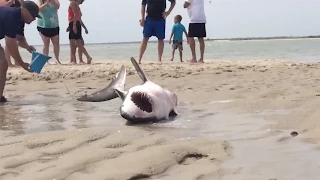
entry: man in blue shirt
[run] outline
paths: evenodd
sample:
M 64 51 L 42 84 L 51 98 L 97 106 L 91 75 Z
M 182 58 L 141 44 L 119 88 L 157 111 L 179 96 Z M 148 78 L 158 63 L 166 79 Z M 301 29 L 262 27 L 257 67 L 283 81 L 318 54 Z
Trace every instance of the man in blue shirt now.
M 173 61 L 176 48 L 177 49 L 179 49 L 180 61 L 183 62 L 182 58 L 183 44 L 183 32 L 185 35 L 188 43 L 188 41 L 187 32 L 184 26 L 184 25 L 181 24 L 182 16 L 180 15 L 176 15 L 174 19 L 174 23 L 175 23 L 173 26 L 172 31 L 169 42 L 169 44 L 171 44 L 171 40 L 173 36 L 172 50 L 173 48 L 171 61 Z
M 140 24 L 143 28 L 143 39 L 140 46 L 139 61 L 139 65 L 141 62 L 141 60 L 144 53 L 146 49 L 148 41 L 150 37 L 155 36 L 158 38 L 158 61 L 161 63 L 162 56 L 164 47 L 165 31 L 165 27 L 166 23 L 165 18 L 170 14 L 174 7 L 176 3 L 176 0 L 167 0 L 171 2 L 171 3 L 170 7 L 168 11 L 166 11 L 166 0 L 142 0 L 141 11 L 141 15 Z M 147 16 L 145 18 L 145 16 L 146 11 L 147 12 Z M 147 11 L 146 9 L 147 6 Z
M 5 38 L 5 43 L 8 50 L 13 58 L 18 62 L 21 67 L 30 72 L 29 68 L 29 64 L 24 62 L 23 61 L 18 50 L 18 45 L 16 39 L 16 35 L 18 34 L 21 27 L 21 23 L 25 23 L 29 24 L 34 21 L 37 17 L 41 17 L 38 15 L 39 11 L 39 7 L 32 1 L 25 1 L 20 8 L 4 7 L 0 7 L 0 40 Z M 3 94 L 4 89 L 6 81 L 6 77 L 8 66 L 5 56 L 4 49 L 0 46 L 0 102 L 5 102 L 7 101 Z
M 19 46 L 25 49 L 31 53 L 36 50 L 33 46 L 29 45 L 24 35 L 24 29 L 25 23 L 23 22 L 21 22 L 20 30 L 18 32 L 16 38 L 17 42 Z M 23 2 L 23 0 L 6 0 L 2 0 L 2 4 L 0 1 L 0 6 L 8 7 L 19 8 L 21 7 L 21 1 Z M 14 64 L 12 63 L 11 62 L 10 53 L 8 49 L 9 48 L 5 48 L 5 53 L 7 62 L 9 67 L 13 67 L 19 64 L 15 61 L 14 60 Z

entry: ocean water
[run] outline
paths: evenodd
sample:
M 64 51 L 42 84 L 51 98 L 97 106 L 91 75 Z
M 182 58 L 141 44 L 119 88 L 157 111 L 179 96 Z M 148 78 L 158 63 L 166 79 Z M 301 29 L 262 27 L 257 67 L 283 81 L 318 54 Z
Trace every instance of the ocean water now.
M 237 60 L 278 59 L 300 61 L 316 62 L 320 61 L 320 39 L 275 39 L 273 40 L 241 40 L 237 41 L 221 40 L 206 41 L 205 59 L 230 60 Z M 85 45 L 88 52 L 93 58 L 93 60 L 101 61 L 110 60 L 129 60 L 131 56 L 138 57 L 140 43 L 116 43 L 114 44 L 89 44 Z M 150 42 L 144 56 L 143 60 L 157 61 L 157 42 Z M 70 59 L 69 45 L 61 45 L 60 57 L 62 62 L 68 62 Z M 163 61 L 170 61 L 172 49 L 170 44 L 166 43 L 163 56 Z M 191 53 L 187 43 L 184 43 L 184 49 L 183 53 L 184 59 L 190 59 Z M 21 53 L 25 61 L 30 60 L 32 55 L 22 48 Z M 34 46 L 40 53 L 42 50 L 42 46 Z M 53 57 L 53 51 L 51 46 L 49 55 Z M 175 61 L 178 61 L 178 52 L 175 53 Z M 197 43 L 197 54 L 199 54 L 199 47 Z M 86 59 L 84 55 L 84 60 Z

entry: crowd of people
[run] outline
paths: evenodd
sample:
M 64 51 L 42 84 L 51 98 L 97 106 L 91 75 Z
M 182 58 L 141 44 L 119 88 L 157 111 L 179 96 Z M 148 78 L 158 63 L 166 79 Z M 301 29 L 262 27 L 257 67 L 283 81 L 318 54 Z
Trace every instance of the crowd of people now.
M 25 24 L 29 24 L 37 19 L 37 29 L 43 42 L 43 54 L 48 55 L 50 42 L 52 43 L 55 58 L 58 64 L 61 64 L 59 55 L 60 51 L 59 35 L 60 29 L 58 14 L 60 6 L 59 0 L 36 0 L 36 2 L 28 0 L 0 0 L 0 40 L 5 38 L 5 50 L 0 46 L 0 102 L 6 102 L 7 100 L 3 95 L 8 67 L 17 65 L 30 72 L 29 64 L 23 61 L 18 50 L 19 46 L 26 49 L 31 53 L 36 50 L 33 46 L 29 45 L 24 36 L 24 28 Z M 180 61 L 182 61 L 183 41 L 183 34 L 184 32 L 192 54 L 191 63 L 203 62 L 204 51 L 205 47 L 204 40 L 206 36 L 206 18 L 204 10 L 204 0 L 185 0 L 183 7 L 187 8 L 190 19 L 189 27 L 187 32 L 184 26 L 181 24 L 182 16 L 180 15 L 175 16 L 174 21 L 175 23 L 172 29 L 169 44 L 173 37 L 172 48 L 172 60 L 173 62 L 175 50 L 179 49 Z M 170 15 L 176 4 L 176 0 L 167 0 L 172 3 L 167 11 L 166 0 L 142 0 L 140 25 L 143 27 L 143 39 L 140 46 L 139 59 L 139 64 L 147 47 L 149 37 L 156 36 L 158 39 L 158 60 L 161 64 L 164 45 L 166 22 L 166 18 Z M 84 64 L 82 57 L 83 53 L 87 58 L 87 63 L 91 64 L 92 59 L 84 46 L 84 41 L 82 37 L 82 27 L 87 34 L 89 32 L 81 19 L 82 15 L 80 6 L 85 0 L 69 0 L 68 15 L 69 24 L 66 30 L 69 34 L 70 50 L 70 64 L 76 64 L 76 51 L 78 50 L 79 63 Z M 200 46 L 200 57 L 197 61 L 195 49 L 195 42 L 194 38 L 198 38 Z M 11 63 L 11 57 L 13 57 L 15 63 Z
M 37 29 L 43 42 L 43 54 L 49 55 L 49 48 L 50 42 L 52 42 L 54 54 L 57 63 L 61 64 L 59 56 L 60 50 L 59 36 L 60 30 L 58 12 L 60 5 L 59 0 L 36 0 L 36 2 L 24 0 L 0 0 L 0 40 L 5 38 L 5 48 L 4 50 L 0 44 L 0 102 L 6 102 L 7 100 L 3 95 L 8 67 L 16 66 L 17 65 L 30 72 L 29 63 L 24 62 L 21 57 L 18 48 L 19 46 L 27 50 L 31 53 L 36 50 L 33 46 L 29 45 L 24 36 L 24 26 L 31 23 L 37 19 Z M 87 63 L 91 64 L 92 59 L 86 50 L 82 36 L 82 29 L 83 27 L 86 34 L 88 31 L 81 18 L 82 15 L 80 6 L 85 0 L 70 0 L 68 11 L 68 17 L 69 25 L 66 30 L 69 34 L 70 48 L 70 63 L 75 64 L 77 63 L 76 58 L 76 51 L 78 50 L 79 63 L 82 64 L 86 63 L 82 60 L 82 55 L 85 54 L 87 58 Z M 15 63 L 12 63 L 10 57 L 13 57 Z

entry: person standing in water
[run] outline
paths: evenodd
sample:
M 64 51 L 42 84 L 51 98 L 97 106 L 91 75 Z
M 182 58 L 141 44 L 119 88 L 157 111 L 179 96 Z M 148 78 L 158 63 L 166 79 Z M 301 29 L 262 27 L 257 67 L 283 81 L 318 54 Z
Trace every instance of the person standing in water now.
M 47 55 L 48 57 L 49 51 L 50 40 L 52 41 L 55 58 L 58 64 L 61 64 L 59 57 L 60 50 L 59 35 L 60 30 L 59 25 L 58 10 L 60 6 L 59 0 L 37 0 L 37 4 L 39 8 L 40 13 L 39 14 L 42 18 L 37 20 L 37 31 L 38 29 L 40 35 L 43 42 L 43 54 Z
M 29 45 L 24 35 L 24 27 L 26 25 L 22 22 L 21 21 L 16 37 L 17 42 L 19 46 L 25 49 L 31 53 L 36 50 L 33 46 Z M 23 2 L 23 0 L 0 0 L 0 6 L 6 7 L 19 8 L 21 7 L 21 2 Z M 11 64 L 11 56 L 9 51 L 7 47 L 5 47 L 5 56 L 9 67 L 14 67 L 19 66 L 19 65 L 15 59 L 13 64 L 12 62 Z
M 83 3 L 83 0 L 70 0 L 70 2 L 68 10 L 68 15 L 69 25 L 67 29 L 68 32 L 69 30 L 70 51 L 70 56 L 71 58 L 70 63 L 76 64 L 76 50 L 78 47 L 79 54 L 85 53 L 86 49 L 84 48 L 84 44 L 82 36 L 82 27 L 83 23 L 81 19 L 82 14 L 79 5 Z M 87 63 L 91 65 L 91 57 L 87 59 Z M 84 64 L 84 62 L 81 57 L 80 60 L 79 64 Z

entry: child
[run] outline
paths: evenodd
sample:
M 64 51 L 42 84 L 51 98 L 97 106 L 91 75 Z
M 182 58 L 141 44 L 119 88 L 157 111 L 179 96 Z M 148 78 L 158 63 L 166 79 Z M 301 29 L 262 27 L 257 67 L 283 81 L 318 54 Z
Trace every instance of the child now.
M 184 32 L 188 43 L 188 39 L 186 30 L 184 26 L 184 25 L 181 24 L 182 16 L 180 15 L 176 15 L 174 19 L 174 23 L 175 23 L 173 26 L 172 31 L 169 42 L 169 44 L 171 44 L 171 40 L 173 36 L 172 50 L 173 49 L 172 53 L 172 57 L 171 61 L 173 61 L 174 57 L 175 51 L 177 48 L 179 49 L 180 61 L 183 62 L 182 58 L 183 44 L 183 39 L 182 37 Z

